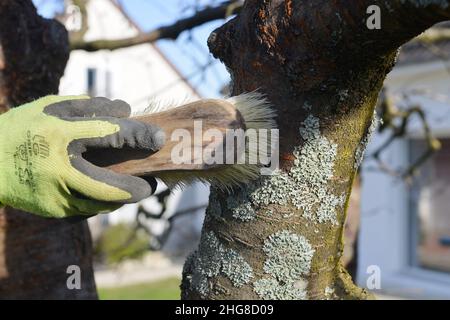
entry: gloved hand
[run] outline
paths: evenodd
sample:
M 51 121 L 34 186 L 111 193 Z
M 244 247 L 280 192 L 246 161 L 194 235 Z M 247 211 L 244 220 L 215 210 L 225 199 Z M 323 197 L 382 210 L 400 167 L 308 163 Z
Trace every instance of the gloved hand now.
M 13 109 L 0 116 L 0 202 L 4 204 L 42 216 L 59 218 L 80 215 L 90 215 L 117 209 L 121 204 L 136 202 L 147 197 L 155 191 L 156 184 L 154 180 L 149 182 L 141 178 L 115 173 L 107 169 L 98 167 L 82 158 L 82 154 L 88 148 L 117 148 L 128 147 L 144 150 L 157 151 L 164 143 L 164 133 L 157 127 L 126 118 L 130 115 L 130 105 L 120 100 L 111 101 L 105 98 L 90 98 L 86 96 L 48 96 Z

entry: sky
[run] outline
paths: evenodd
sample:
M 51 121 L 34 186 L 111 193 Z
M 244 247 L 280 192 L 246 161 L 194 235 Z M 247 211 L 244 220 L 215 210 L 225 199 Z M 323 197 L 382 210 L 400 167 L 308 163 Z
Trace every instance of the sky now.
M 183 32 L 176 41 L 170 40 L 160 40 L 156 44 L 173 64 L 176 66 L 183 75 L 197 90 L 203 97 L 220 97 L 220 90 L 229 82 L 229 76 L 225 68 L 221 62 L 213 58 L 209 52 L 207 46 L 207 38 L 212 31 L 223 24 L 226 20 L 217 20 L 203 25 L 196 28 L 190 32 Z M 195 5 L 202 7 L 208 4 L 213 5 L 217 5 L 222 1 L 218 0 L 122 0 L 121 2 L 128 15 L 140 26 L 143 31 L 149 31 L 161 26 L 171 24 L 180 19 L 192 15 L 195 9 Z M 62 9 L 63 0 L 33 0 L 41 15 L 49 18 Z

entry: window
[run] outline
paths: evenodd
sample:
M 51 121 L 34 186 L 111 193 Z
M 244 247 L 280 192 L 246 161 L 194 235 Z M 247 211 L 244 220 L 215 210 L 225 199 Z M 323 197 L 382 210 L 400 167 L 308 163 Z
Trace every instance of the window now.
M 416 267 L 450 273 L 450 139 L 441 139 L 442 149 L 438 152 L 420 167 L 418 174 L 414 177 L 410 187 L 411 230 L 410 234 L 412 246 L 411 255 L 411 264 Z M 425 140 L 419 139 L 410 140 L 409 157 L 412 164 L 416 160 L 427 150 Z
M 87 89 L 86 91 L 88 95 L 92 96 L 96 96 L 97 94 L 97 70 L 94 68 L 88 68 L 87 71 Z

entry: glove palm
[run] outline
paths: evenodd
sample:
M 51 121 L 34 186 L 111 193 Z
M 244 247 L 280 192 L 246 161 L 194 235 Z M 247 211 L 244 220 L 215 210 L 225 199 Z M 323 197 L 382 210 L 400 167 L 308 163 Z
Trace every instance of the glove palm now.
M 153 151 L 157 150 L 163 142 L 163 138 L 157 128 L 127 119 L 118 119 L 130 115 L 130 107 L 121 100 L 111 101 L 104 98 L 89 99 L 85 96 L 71 96 L 67 97 L 49 96 L 14 109 L 0 116 L 0 131 L 2 135 L 0 143 L 0 202 L 47 217 L 65 217 L 83 214 L 93 214 L 116 209 L 119 203 L 135 202 L 150 195 L 153 191 L 147 182 L 139 178 L 113 173 L 106 169 L 97 167 L 83 159 L 82 154 L 89 147 L 103 147 L 121 148 L 125 146 Z M 89 198 L 78 197 L 77 192 Z

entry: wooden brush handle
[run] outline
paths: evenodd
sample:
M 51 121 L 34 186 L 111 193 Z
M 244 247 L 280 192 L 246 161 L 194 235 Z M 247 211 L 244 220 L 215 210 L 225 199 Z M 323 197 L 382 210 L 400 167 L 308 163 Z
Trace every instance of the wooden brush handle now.
M 225 133 L 227 129 L 245 129 L 245 121 L 232 103 L 222 100 L 207 99 L 198 101 L 165 111 L 151 114 L 133 117 L 132 119 L 159 126 L 165 133 L 166 141 L 163 147 L 157 152 L 151 155 L 132 149 L 120 150 L 104 149 L 92 150 L 84 155 L 86 159 L 93 163 L 110 169 L 119 173 L 137 176 L 153 175 L 157 177 L 159 172 L 176 171 L 184 171 L 207 170 L 219 166 L 215 164 L 207 165 L 202 157 L 203 151 L 211 145 L 212 140 L 203 140 L 203 133 L 209 129 L 219 130 L 222 134 L 222 141 L 213 141 L 221 148 L 225 142 Z M 178 129 L 185 129 L 191 138 L 191 142 L 182 152 L 191 152 L 191 160 L 189 164 L 175 164 L 172 160 L 172 153 L 173 147 L 181 145 L 179 140 L 172 141 L 172 133 Z M 194 133 L 196 121 L 198 126 L 201 122 L 202 130 L 195 138 Z M 186 150 L 188 146 L 191 150 Z M 202 152 L 193 152 L 197 150 Z

